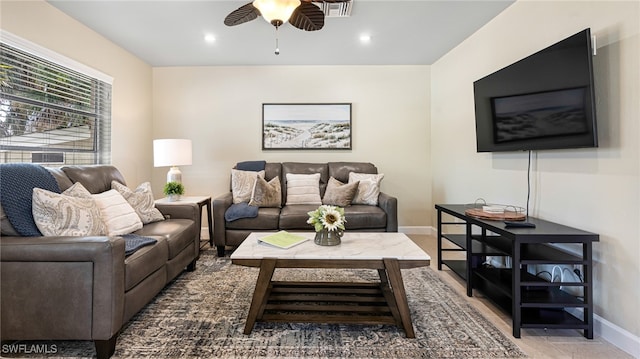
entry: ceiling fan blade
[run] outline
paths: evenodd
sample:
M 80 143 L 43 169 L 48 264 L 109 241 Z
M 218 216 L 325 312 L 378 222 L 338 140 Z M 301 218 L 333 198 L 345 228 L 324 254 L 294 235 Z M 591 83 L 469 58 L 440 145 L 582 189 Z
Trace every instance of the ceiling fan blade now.
M 315 5 L 309 2 L 302 2 L 294 11 L 289 20 L 289 21 L 293 26 L 306 31 L 314 31 L 322 29 L 324 25 L 324 14 L 322 10 Z
M 249 3 L 235 10 L 225 17 L 224 24 L 228 26 L 233 26 L 241 24 L 255 19 L 261 15 L 259 10 L 254 7 L 252 3 Z
M 352 0 L 302 0 L 302 2 L 308 2 L 325 3 L 337 3 L 348 2 Z

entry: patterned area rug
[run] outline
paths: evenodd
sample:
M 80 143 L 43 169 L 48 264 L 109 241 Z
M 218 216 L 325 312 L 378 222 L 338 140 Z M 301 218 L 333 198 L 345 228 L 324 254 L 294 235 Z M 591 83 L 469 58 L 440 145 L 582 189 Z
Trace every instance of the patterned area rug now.
M 257 323 L 250 335 L 242 334 L 259 269 L 231 265 L 229 258 L 216 258 L 214 249 L 202 252 L 196 272 L 185 272 L 169 285 L 148 305 L 129 322 L 120 334 L 114 358 L 386 358 L 518 358 L 526 356 L 518 347 L 482 316 L 429 268 L 417 268 L 402 271 L 416 334 L 416 339 L 406 339 L 402 329 L 391 325 L 290 324 L 280 323 Z M 275 274 L 276 279 L 285 280 L 378 281 L 377 272 L 372 270 L 338 270 L 278 269 Z M 65 342 L 54 342 L 57 353 L 48 357 L 93 357 L 95 353 L 92 342 Z

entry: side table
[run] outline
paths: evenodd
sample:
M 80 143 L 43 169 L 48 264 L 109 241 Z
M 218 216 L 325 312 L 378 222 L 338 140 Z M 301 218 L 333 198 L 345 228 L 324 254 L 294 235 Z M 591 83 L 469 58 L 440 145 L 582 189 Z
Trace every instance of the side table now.
M 177 205 L 187 203 L 194 203 L 198 205 L 200 210 L 200 217 L 202 219 L 203 207 L 206 207 L 208 224 L 209 239 L 208 242 L 212 249 L 213 247 L 213 235 L 212 212 L 212 200 L 211 196 L 181 196 L 179 200 L 175 201 L 171 201 L 166 197 L 156 200 L 155 203 L 160 203 L 164 205 Z M 202 241 L 200 242 L 207 242 L 206 240 Z M 201 250 L 203 247 L 201 244 Z

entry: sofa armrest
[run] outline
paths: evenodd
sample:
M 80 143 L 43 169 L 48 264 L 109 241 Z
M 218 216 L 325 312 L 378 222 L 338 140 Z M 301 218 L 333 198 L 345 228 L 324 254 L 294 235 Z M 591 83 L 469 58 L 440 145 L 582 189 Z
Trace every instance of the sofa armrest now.
M 219 247 L 222 246 L 223 248 L 226 244 L 226 228 L 225 219 L 224 215 L 228 208 L 233 204 L 233 199 L 232 194 L 233 193 L 229 192 L 225 194 L 218 197 L 213 200 L 213 205 L 214 237 L 214 244 Z
M 387 216 L 387 223 L 386 232 L 398 232 L 397 205 L 397 198 L 381 192 L 378 198 L 378 206 L 383 209 Z
M 196 221 L 197 227 L 200 228 L 200 222 L 201 222 L 199 205 L 195 203 L 187 202 L 158 203 L 156 201 L 155 205 L 158 210 L 162 213 L 165 218 L 176 219 L 191 219 Z
M 197 233 L 194 239 L 195 243 L 195 257 L 198 258 L 200 251 L 200 246 L 202 227 L 201 220 L 202 222 L 201 209 L 197 203 L 189 202 L 182 202 L 160 203 L 156 202 L 155 205 L 165 218 L 170 219 L 190 219 L 194 221 Z
M 121 237 L 0 237 L 0 290 L 2 339 L 70 339 L 107 340 L 115 335 L 123 325 L 125 278 L 124 274 L 125 244 Z

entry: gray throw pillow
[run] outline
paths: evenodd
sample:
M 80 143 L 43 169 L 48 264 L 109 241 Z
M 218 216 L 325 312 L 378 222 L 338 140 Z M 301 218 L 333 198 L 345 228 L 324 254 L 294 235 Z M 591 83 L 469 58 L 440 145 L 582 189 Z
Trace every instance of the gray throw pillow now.
M 359 184 L 359 181 L 354 182 L 347 184 L 345 184 L 337 180 L 333 176 L 329 180 L 324 196 L 322 200 L 322 204 L 328 205 L 332 205 L 341 207 L 345 207 L 350 206 L 357 192 Z
M 278 176 L 276 176 L 268 182 L 263 177 L 257 177 L 254 185 L 249 204 L 250 206 L 265 207 L 281 207 L 282 196 L 281 189 L 281 184 Z

